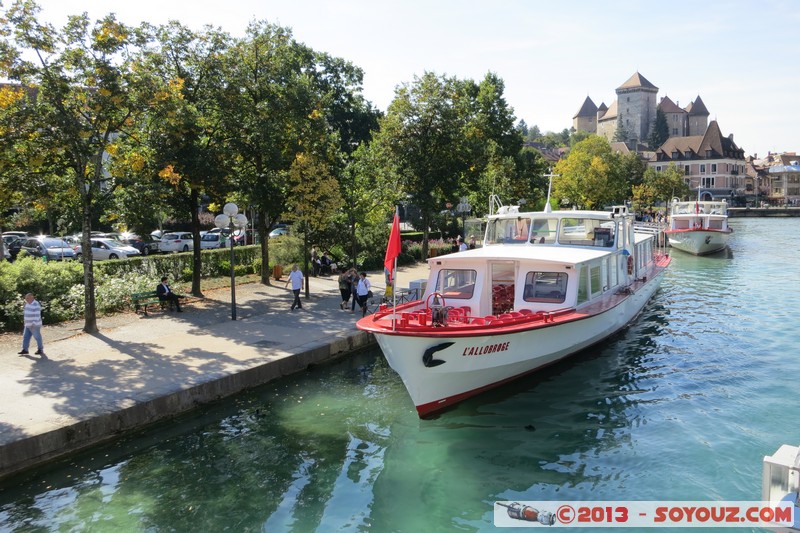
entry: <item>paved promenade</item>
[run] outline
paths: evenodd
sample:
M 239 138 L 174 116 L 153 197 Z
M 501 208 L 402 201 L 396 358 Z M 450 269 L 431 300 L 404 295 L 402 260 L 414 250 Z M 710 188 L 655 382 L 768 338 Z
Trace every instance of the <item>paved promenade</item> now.
M 303 310 L 290 311 L 291 290 L 284 288 L 285 278 L 272 287 L 259 284 L 238 285 L 236 291 L 238 321 L 231 321 L 229 288 L 205 292 L 206 299 L 186 306 L 184 313 L 156 312 L 147 317 L 128 313 L 98 319 L 99 334 L 82 333 L 83 321 L 43 327 L 46 357 L 16 355 L 21 345 L 21 334 L 0 335 L 0 478 L 99 443 L 198 406 L 303 369 L 311 365 L 373 344 L 372 336 L 356 330 L 355 323 L 362 314 L 340 310 L 337 276 L 310 278 L 311 298 L 303 300 Z M 428 277 L 428 264 L 400 268 L 397 287 L 408 287 L 410 281 Z M 376 295 L 382 294 L 385 287 L 383 272 L 371 272 L 369 277 Z

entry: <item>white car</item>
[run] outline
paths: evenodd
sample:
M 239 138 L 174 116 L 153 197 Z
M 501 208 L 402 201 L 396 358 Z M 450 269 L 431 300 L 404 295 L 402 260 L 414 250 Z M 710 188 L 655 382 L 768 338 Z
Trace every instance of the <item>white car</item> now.
M 140 252 L 134 247 L 124 244 L 116 240 L 107 238 L 91 238 L 92 256 L 94 260 L 108 260 L 121 259 L 140 256 Z M 76 261 L 82 261 L 83 257 L 81 244 L 74 247 L 75 257 Z
M 201 236 L 200 245 L 201 249 L 209 249 L 226 248 L 226 237 L 219 232 L 208 232 Z
M 193 250 L 193 237 L 191 232 L 169 232 L 162 235 L 159 248 L 161 252 L 185 252 Z

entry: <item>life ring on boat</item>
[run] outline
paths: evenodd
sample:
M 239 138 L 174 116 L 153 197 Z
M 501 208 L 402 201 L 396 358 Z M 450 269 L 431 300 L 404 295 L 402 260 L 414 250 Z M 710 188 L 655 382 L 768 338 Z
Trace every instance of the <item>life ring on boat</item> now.
M 627 271 L 628 275 L 632 275 L 634 271 L 634 261 L 633 256 L 629 255 L 628 254 L 627 261 Z

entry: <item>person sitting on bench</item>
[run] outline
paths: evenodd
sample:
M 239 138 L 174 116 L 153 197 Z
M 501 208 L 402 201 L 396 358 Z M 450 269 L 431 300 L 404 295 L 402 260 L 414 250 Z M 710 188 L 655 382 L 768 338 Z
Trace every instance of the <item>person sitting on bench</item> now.
M 183 298 L 172 291 L 167 282 L 168 278 L 165 276 L 161 278 L 161 282 L 156 289 L 156 293 L 159 300 L 168 302 L 171 309 L 174 303 L 177 312 L 182 312 L 180 305 L 180 299 Z

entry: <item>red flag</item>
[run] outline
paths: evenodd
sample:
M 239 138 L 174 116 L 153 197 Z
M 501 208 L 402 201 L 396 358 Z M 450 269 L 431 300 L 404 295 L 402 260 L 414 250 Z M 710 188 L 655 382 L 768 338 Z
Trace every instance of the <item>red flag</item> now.
M 395 214 L 385 256 L 384 265 L 389 272 L 389 280 L 393 280 L 395 261 L 401 251 L 401 240 L 399 224 L 399 217 L 396 211 Z

